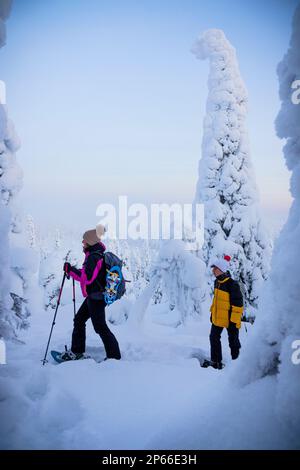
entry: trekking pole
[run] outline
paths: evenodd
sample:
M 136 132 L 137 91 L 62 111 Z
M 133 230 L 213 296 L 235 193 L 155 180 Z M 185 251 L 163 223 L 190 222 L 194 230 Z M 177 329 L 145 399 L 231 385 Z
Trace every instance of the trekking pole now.
M 76 315 L 76 305 L 75 301 L 76 303 L 75 294 L 75 282 L 74 278 L 72 278 L 73 288 L 73 299 L 74 315 L 74 319 Z
M 42 361 L 42 362 L 44 366 L 46 362 L 49 362 L 46 359 L 50 342 L 53 330 L 55 323 L 55 321 L 59 305 L 60 305 L 60 301 L 64 284 L 66 276 L 66 273 L 64 273 L 64 274 L 58 297 L 56 308 L 52 324 L 48 341 L 44 358 Z

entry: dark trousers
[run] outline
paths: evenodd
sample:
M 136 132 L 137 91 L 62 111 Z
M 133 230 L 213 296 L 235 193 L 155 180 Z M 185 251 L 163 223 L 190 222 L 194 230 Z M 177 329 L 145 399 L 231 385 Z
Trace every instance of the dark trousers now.
M 107 358 L 121 359 L 121 356 L 119 346 L 115 337 L 106 324 L 105 315 L 105 304 L 104 300 L 97 300 L 86 298 L 79 309 L 74 319 L 74 327 L 72 335 L 72 343 L 71 350 L 75 353 L 81 353 L 85 352 L 86 334 L 86 322 L 90 317 L 95 331 L 95 332 L 99 334 L 103 342 L 105 349 Z
M 221 336 L 223 329 L 222 327 L 216 326 L 212 323 L 210 335 L 211 357 L 211 361 L 216 362 L 222 362 L 222 355 Z M 239 339 L 239 330 L 234 323 L 230 322 L 229 326 L 227 329 L 229 345 L 231 352 L 232 359 L 237 359 L 241 345 Z

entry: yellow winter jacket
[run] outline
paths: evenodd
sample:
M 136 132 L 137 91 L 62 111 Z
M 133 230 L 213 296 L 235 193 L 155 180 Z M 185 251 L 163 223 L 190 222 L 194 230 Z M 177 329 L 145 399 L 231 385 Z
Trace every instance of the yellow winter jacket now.
M 243 299 L 238 282 L 234 281 L 227 273 L 220 276 L 215 280 L 214 289 L 214 295 L 212 304 L 210 308 L 211 316 L 211 320 L 214 325 L 221 327 L 228 328 L 230 321 L 236 324 L 237 329 L 241 327 L 241 320 L 243 312 Z

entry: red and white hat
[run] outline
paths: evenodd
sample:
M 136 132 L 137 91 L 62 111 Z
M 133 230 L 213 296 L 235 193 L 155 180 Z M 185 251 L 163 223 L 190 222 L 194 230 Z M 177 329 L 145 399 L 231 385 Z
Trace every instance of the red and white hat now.
M 211 267 L 215 267 L 214 266 L 218 268 L 223 272 L 225 273 L 228 269 L 229 271 L 229 263 L 231 259 L 232 258 L 228 255 L 224 255 L 223 258 L 215 258 L 212 263 L 211 266 Z

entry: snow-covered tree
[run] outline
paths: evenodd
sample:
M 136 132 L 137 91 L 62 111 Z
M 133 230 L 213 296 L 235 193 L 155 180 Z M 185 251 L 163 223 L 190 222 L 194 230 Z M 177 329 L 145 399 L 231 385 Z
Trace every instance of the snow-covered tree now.
M 12 0 L 1 0 L 0 5 L 0 46 L 1 48 L 4 44 L 5 46 L 6 38 L 6 27 L 5 22 L 8 17 L 10 13 L 11 9 Z
M 44 289 L 44 306 L 47 310 L 50 306 L 50 308 L 55 309 L 57 301 L 59 291 L 61 283 L 62 274 L 62 265 L 63 261 L 60 253 L 58 249 L 54 249 L 49 252 L 43 250 L 41 254 L 40 266 L 39 275 L 39 282 L 40 286 Z
M 180 240 L 170 240 L 162 243 L 162 245 L 157 259 L 153 265 L 151 277 L 157 277 L 158 281 L 157 284 L 161 282 L 163 292 L 165 292 L 168 299 L 171 309 L 176 308 L 180 314 L 180 322 L 184 324 L 188 317 L 197 317 L 201 316 L 201 304 L 205 298 L 206 292 L 205 278 L 204 274 L 205 268 L 205 264 L 198 258 L 187 251 L 184 242 Z
M 300 396 L 299 392 L 300 376 L 299 354 L 300 326 L 300 279 L 299 264 L 300 240 L 300 104 L 293 104 L 292 99 L 293 90 L 292 85 L 295 80 L 300 78 L 300 4 L 295 13 L 293 21 L 293 29 L 289 48 L 278 67 L 278 75 L 280 86 L 279 92 L 281 101 L 281 108 L 276 120 L 276 129 L 278 137 L 286 139 L 283 151 L 287 167 L 292 172 L 290 189 L 293 200 L 287 221 L 275 243 L 272 259 L 270 276 L 266 284 L 266 288 L 259 304 L 260 313 L 257 319 L 256 327 L 241 359 L 237 373 L 239 381 L 243 383 L 248 383 L 269 374 L 277 374 L 277 387 L 275 399 L 275 406 L 281 418 L 295 429 L 295 435 L 299 435 L 300 429 Z
M 17 329 L 26 326 L 29 313 L 29 299 L 26 291 L 30 283 L 31 272 L 36 268 L 23 244 L 24 240 L 22 236 L 22 218 L 18 205 L 17 196 L 22 185 L 22 172 L 16 160 L 16 153 L 20 144 L 14 129 L 13 123 L 9 120 L 5 103 L 0 101 L 0 217 L 1 221 L 0 242 L 1 247 L 0 266 L 0 336 L 8 338 L 16 335 Z M 10 12 L 11 2 L 3 0 L 0 4 L 0 47 L 5 44 L 5 21 Z
M 26 228 L 28 241 L 29 247 L 33 249 L 37 249 L 38 247 L 37 235 L 34 221 L 33 217 L 31 215 L 27 215 L 27 224 Z
M 55 309 L 63 275 L 63 265 L 65 261 L 67 261 L 76 266 L 81 267 L 83 256 L 80 237 L 76 234 L 70 233 L 71 234 L 62 233 L 59 229 L 55 229 L 52 233 L 48 233 L 46 238 L 42 239 L 40 249 L 39 285 L 43 288 L 44 300 L 44 306 L 46 309 L 50 308 Z M 62 298 L 62 302 L 67 301 L 71 302 L 72 297 L 71 290 L 71 282 L 65 284 L 64 290 L 64 294 Z
M 152 297 L 152 300 L 154 304 L 158 304 L 163 303 L 164 299 L 166 295 L 163 284 L 161 278 L 159 282 L 158 282 L 155 290 Z M 174 309 L 174 305 L 171 299 L 169 306 L 170 304 L 170 309 Z
M 246 302 L 246 311 L 249 316 L 254 315 L 262 282 L 267 279 L 271 247 L 262 224 L 258 208 L 258 198 L 250 156 L 248 138 L 246 127 L 247 101 L 247 93 L 240 74 L 235 50 L 221 30 L 212 29 L 207 31 L 199 38 L 194 46 L 193 51 L 198 59 L 209 59 L 210 66 L 208 82 L 209 92 L 206 107 L 202 148 L 202 157 L 199 163 L 199 176 L 195 198 L 195 203 L 204 203 L 205 213 L 205 241 L 203 247 L 203 257 L 208 267 L 214 258 L 227 254 L 231 256 L 230 270 L 234 278 L 244 283 Z
M 10 329 L 8 318 L 10 309 L 12 305 L 12 300 L 9 295 L 10 283 L 10 279 L 8 275 L 9 267 L 9 241 L 8 237 L 10 229 L 11 218 L 11 214 L 7 204 L 3 204 L 2 199 L 2 179 L 5 169 L 2 159 L 6 149 L 4 142 L 7 120 L 6 111 L 2 102 L 3 98 L 1 95 L 0 104 L 0 185 L 1 193 L 0 216 L 0 243 L 1 247 L 0 254 L 0 336 L 8 336 Z M 4 4 L 1 3 L 0 10 L 0 48 L 5 44 L 5 20 L 8 16 L 9 10 L 4 10 Z M 10 2 L 6 3 L 8 7 Z

